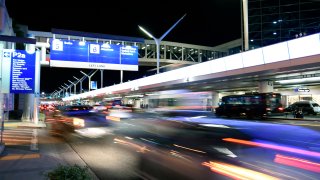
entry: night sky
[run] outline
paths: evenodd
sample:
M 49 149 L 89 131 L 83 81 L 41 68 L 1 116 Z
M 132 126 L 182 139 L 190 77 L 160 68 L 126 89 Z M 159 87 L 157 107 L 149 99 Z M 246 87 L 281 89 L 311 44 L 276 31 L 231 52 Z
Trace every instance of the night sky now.
M 114 35 L 139 37 L 149 39 L 138 29 L 138 25 L 142 26 L 152 33 L 155 37 L 159 37 L 177 21 L 181 17 L 186 13 L 187 15 L 163 40 L 168 41 L 209 46 L 215 46 L 241 37 L 240 4 L 240 0 L 209 0 L 187 1 L 172 1 L 167 0 L 155 1 L 147 1 L 143 0 L 135 1 L 121 1 L 117 0 L 113 1 L 95 0 L 86 1 L 58 0 L 53 1 L 33 0 L 28 1 L 16 0 L 5 0 L 9 15 L 15 23 L 27 25 L 29 30 L 44 31 L 50 32 L 52 28 L 107 34 Z M 88 73 L 92 70 L 87 69 L 55 68 L 43 67 L 41 70 L 41 91 L 48 92 L 52 92 L 61 85 L 65 83 L 69 84 L 68 80 L 76 80 L 71 76 L 82 77 L 80 70 Z M 120 82 L 120 71 L 104 70 L 104 86 L 112 85 Z M 142 76 L 146 70 L 154 67 L 147 67 L 139 66 L 139 72 L 124 72 L 124 81 L 135 79 Z M 98 80 L 98 88 L 100 84 L 100 71 L 90 80 Z M 86 79 L 83 85 L 84 90 L 88 87 Z

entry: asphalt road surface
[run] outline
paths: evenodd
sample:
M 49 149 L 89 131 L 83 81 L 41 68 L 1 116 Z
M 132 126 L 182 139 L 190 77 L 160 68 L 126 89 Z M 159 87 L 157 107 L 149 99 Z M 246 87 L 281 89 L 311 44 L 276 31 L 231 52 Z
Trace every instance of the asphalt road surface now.
M 234 178 L 255 179 L 318 179 L 320 175 L 320 135 L 318 122 L 269 120 L 265 121 L 240 119 L 227 119 L 217 118 L 208 113 L 180 112 L 159 114 L 153 113 L 133 113 L 126 119 L 105 119 L 108 115 L 99 113 L 77 116 L 76 118 L 84 120 L 86 127 L 74 128 L 64 122 L 59 129 L 61 134 L 100 179 L 230 179 Z

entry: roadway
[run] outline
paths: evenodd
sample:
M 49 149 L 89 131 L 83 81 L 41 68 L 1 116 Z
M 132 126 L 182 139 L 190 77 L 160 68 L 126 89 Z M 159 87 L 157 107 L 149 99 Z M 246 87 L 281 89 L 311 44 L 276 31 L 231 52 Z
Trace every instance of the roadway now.
M 77 118 L 84 119 L 86 126 L 81 128 L 61 128 L 59 132 L 71 146 L 87 164 L 94 173 L 101 179 L 226 179 L 240 177 L 258 179 L 268 178 L 285 179 L 318 179 L 320 171 L 320 123 L 306 120 L 286 120 L 272 119 L 266 121 L 228 118 L 230 119 L 217 118 L 211 113 L 182 113 L 130 113 L 129 119 L 106 120 L 106 114 L 99 113 L 88 115 L 77 116 Z

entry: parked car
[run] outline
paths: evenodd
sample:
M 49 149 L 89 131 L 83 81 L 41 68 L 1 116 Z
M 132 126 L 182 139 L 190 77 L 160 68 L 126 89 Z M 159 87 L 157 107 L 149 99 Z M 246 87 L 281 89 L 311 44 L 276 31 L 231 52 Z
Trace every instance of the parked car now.
M 320 113 L 320 108 L 319 104 L 312 101 L 299 101 L 292 104 L 285 109 L 286 112 L 293 112 L 302 111 L 303 114 L 312 114 L 317 115 L 315 114 Z

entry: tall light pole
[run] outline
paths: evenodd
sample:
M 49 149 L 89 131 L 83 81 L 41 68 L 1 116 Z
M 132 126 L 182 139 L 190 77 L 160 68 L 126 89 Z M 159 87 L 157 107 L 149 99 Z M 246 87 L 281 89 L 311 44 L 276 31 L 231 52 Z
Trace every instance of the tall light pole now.
M 72 85 L 73 83 L 74 89 L 74 96 L 76 93 L 76 87 L 77 83 L 71 82 L 73 81 L 68 80 Z M 70 88 L 71 90 L 71 87 Z
M 157 74 L 159 74 L 159 69 L 160 53 L 160 44 L 163 38 L 178 24 L 186 15 L 185 13 L 174 25 L 163 34 L 160 38 L 156 38 L 150 33 L 142 27 L 138 25 L 139 29 L 143 31 L 144 33 L 155 41 L 156 45 L 157 55 L 156 53 L 157 59 Z
M 67 85 L 69 84 L 64 83 L 67 87 L 68 90 L 69 88 L 69 96 L 71 96 L 71 85 L 73 84 Z
M 66 87 L 63 85 L 60 86 L 64 89 L 63 93 L 63 97 L 65 97 L 66 96 L 68 87 Z
M 101 69 L 100 68 L 101 76 L 101 88 L 103 88 L 103 71 L 105 70 Z
M 60 89 L 63 89 L 59 87 L 59 90 L 56 91 L 56 93 L 54 93 L 53 97 L 54 99 L 58 97 L 59 94 L 59 97 L 62 90 Z
M 79 83 L 80 81 L 80 90 L 79 94 L 83 93 L 82 92 L 82 81 L 83 81 L 85 76 L 80 79 L 76 78 L 78 77 L 73 76 Z
M 243 0 L 241 1 L 242 7 L 242 20 L 241 18 L 242 25 L 241 30 L 243 30 L 242 35 L 242 37 L 244 37 L 242 44 L 244 43 L 244 49 L 245 51 L 249 50 L 249 34 L 248 17 L 248 0 Z
M 52 97 L 56 92 L 57 94 L 57 90 L 54 90 L 50 95 Z
M 60 87 L 59 86 L 60 91 L 59 92 L 59 99 L 61 96 L 60 92 L 61 93 L 62 91 L 62 97 L 64 93 L 64 89 Z
M 87 76 L 89 80 L 89 84 L 88 91 L 92 90 L 91 89 L 91 78 L 98 70 L 99 69 L 95 70 L 91 75 L 88 75 L 82 71 L 80 71 L 83 75 Z

